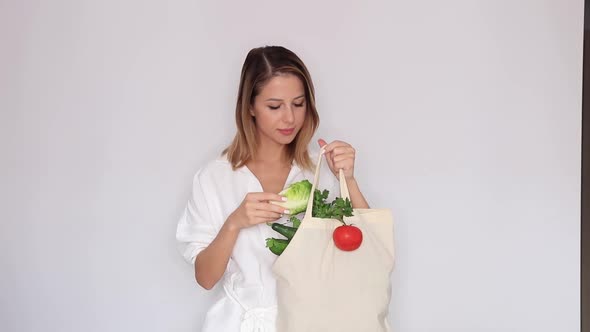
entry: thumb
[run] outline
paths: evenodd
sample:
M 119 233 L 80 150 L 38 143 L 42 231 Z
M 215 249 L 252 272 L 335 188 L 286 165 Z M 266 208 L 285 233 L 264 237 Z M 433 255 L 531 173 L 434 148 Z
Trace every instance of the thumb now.
M 318 143 L 320 147 L 321 148 L 327 144 L 327 142 L 325 141 L 326 140 L 320 139 L 319 138 Z

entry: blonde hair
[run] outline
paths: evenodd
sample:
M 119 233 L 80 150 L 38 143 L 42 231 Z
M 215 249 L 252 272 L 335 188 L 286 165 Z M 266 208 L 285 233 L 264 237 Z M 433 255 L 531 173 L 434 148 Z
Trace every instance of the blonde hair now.
M 243 166 L 254 157 L 257 151 L 256 132 L 256 125 L 249 109 L 253 104 L 255 98 L 270 79 L 281 74 L 292 74 L 299 78 L 304 86 L 306 102 L 306 110 L 303 126 L 294 139 L 287 147 L 288 159 L 294 161 L 303 169 L 312 171 L 315 166 L 309 156 L 307 147 L 319 125 L 319 117 L 315 103 L 315 92 L 311 77 L 305 65 L 295 53 L 281 46 L 266 46 L 252 49 L 247 55 L 242 68 L 235 113 L 237 132 L 231 144 L 222 151 L 221 156 L 226 155 L 234 170 Z

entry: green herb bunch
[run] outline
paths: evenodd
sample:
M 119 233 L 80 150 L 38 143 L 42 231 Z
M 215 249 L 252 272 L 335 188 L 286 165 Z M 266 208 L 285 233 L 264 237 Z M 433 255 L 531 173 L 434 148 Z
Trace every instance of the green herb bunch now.
M 312 217 L 320 218 L 337 219 L 344 224 L 344 216 L 349 217 L 353 215 L 353 210 L 351 202 L 348 198 L 344 199 L 340 197 L 336 197 L 332 202 L 328 203 L 326 201 L 329 194 L 328 190 L 321 191 L 315 188 L 313 199 L 312 212 Z M 266 245 L 271 251 L 277 255 L 281 254 L 287 246 L 297 229 L 301 225 L 301 220 L 295 215 L 291 215 L 289 219 L 292 224 L 292 227 L 287 226 L 277 223 L 273 223 L 271 226 L 278 232 L 286 237 L 286 239 L 282 239 L 270 238 L 266 239 Z
M 321 190 L 316 189 L 314 193 L 314 201 L 312 211 L 312 217 L 323 218 L 337 219 L 344 223 L 343 218 L 345 216 L 352 216 L 353 209 L 350 201 L 348 198 L 344 199 L 340 197 L 336 197 L 331 203 L 326 203 L 326 200 L 329 194 L 328 190 L 319 191 Z

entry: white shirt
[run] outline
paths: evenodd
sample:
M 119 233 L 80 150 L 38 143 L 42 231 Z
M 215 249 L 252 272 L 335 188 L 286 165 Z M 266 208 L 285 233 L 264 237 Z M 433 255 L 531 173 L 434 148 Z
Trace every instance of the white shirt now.
M 272 265 L 277 257 L 265 245 L 266 239 L 271 237 L 283 238 L 267 224 L 263 223 L 240 231 L 224 276 L 220 282 L 225 290 L 208 311 L 201 332 L 252 332 L 256 331 L 275 332 L 274 322 L 276 317 L 276 297 L 275 278 L 271 271 Z M 182 254 L 188 263 L 194 264 L 196 256 L 212 242 L 227 218 L 241 203 L 248 192 L 263 192 L 262 186 L 254 174 L 245 166 L 233 171 L 229 162 L 225 157 L 219 157 L 199 169 L 194 176 L 192 194 L 178 223 L 176 237 Z M 335 197 L 340 195 L 339 182 L 323 160 L 321 168 L 318 189 L 330 191 L 328 201 L 332 201 Z M 303 170 L 294 162 L 286 181 L 286 185 L 306 179 L 313 183 L 313 172 Z M 309 149 L 312 162 L 316 163 L 319 149 Z M 285 216 L 276 222 L 287 222 L 289 216 Z M 304 218 L 301 212 L 299 219 Z

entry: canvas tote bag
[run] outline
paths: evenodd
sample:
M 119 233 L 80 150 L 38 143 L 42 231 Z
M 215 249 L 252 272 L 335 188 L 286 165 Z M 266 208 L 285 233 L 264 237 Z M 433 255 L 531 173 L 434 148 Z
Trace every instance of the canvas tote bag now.
M 333 231 L 339 226 L 343 225 L 339 220 L 312 217 L 313 194 L 319 182 L 320 167 L 324 151 L 322 147 L 318 158 L 312 190 L 305 215 L 295 235 L 286 249 L 276 260 L 272 268 L 277 280 L 277 332 L 389 332 L 388 314 L 391 295 L 390 277 L 394 267 L 393 219 L 390 209 L 353 209 L 353 216 L 344 218 L 345 223 L 357 226 L 363 233 L 362 245 L 354 251 L 343 252 L 335 246 L 332 237 Z M 350 198 L 342 169 L 339 173 L 341 197 Z

